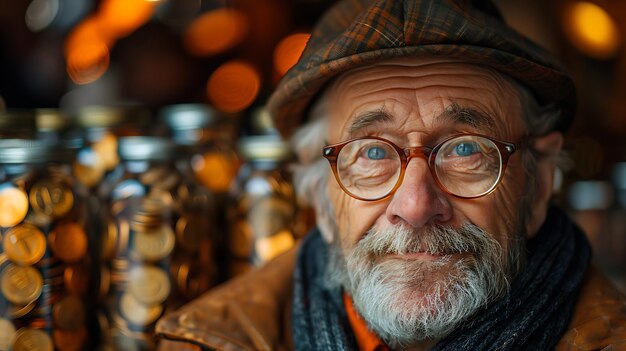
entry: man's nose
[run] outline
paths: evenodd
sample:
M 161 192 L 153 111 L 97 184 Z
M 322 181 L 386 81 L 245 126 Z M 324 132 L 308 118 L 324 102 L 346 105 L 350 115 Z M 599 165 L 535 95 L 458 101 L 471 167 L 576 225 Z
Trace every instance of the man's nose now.
M 412 158 L 406 169 L 402 183 L 392 196 L 391 200 L 386 211 L 387 220 L 393 224 L 403 221 L 412 226 L 418 228 L 422 227 L 427 224 L 444 223 L 452 218 L 452 207 L 447 196 L 438 186 L 428 166 L 427 161 L 421 158 Z

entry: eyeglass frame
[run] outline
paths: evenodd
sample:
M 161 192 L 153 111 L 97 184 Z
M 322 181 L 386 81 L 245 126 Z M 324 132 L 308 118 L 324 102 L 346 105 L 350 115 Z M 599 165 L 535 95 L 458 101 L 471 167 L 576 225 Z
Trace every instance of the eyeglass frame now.
M 433 147 L 421 146 L 402 148 L 398 146 L 394 143 L 384 138 L 376 136 L 367 136 L 349 139 L 349 140 L 325 146 L 322 150 L 323 157 L 327 159 L 330 165 L 336 180 L 343 191 L 350 196 L 358 200 L 372 202 L 384 199 L 395 193 L 402 183 L 406 169 L 411 159 L 416 158 L 422 158 L 426 160 L 432 176 L 439 188 L 447 194 L 462 199 L 473 199 L 483 197 L 494 191 L 500 183 L 504 175 L 509 159 L 513 153 L 524 146 L 527 142 L 527 137 L 522 137 L 518 143 L 505 142 L 485 135 L 474 133 L 461 133 L 450 136 Z M 498 150 L 502 161 L 501 169 L 497 179 L 491 188 L 480 194 L 472 196 L 463 196 L 452 193 L 441 183 L 435 169 L 435 160 L 438 152 L 445 143 L 453 139 L 468 136 L 481 137 L 487 139 L 494 143 Z M 376 198 L 370 199 L 361 197 L 348 191 L 341 181 L 337 169 L 337 161 L 340 151 L 348 144 L 355 141 L 364 139 L 374 139 L 387 143 L 392 146 L 400 157 L 400 174 L 393 188 L 383 195 Z

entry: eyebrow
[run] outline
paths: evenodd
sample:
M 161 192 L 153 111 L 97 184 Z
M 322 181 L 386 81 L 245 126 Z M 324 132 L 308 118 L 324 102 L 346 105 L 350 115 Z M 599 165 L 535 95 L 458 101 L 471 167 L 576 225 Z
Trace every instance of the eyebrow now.
M 477 129 L 492 129 L 496 126 L 493 117 L 478 110 L 472 108 L 460 106 L 459 104 L 453 103 L 445 109 L 442 113 L 435 117 L 435 120 L 440 123 L 448 123 L 468 125 Z M 355 117 L 349 128 L 349 135 L 353 135 L 360 130 L 374 125 L 394 121 L 394 116 L 382 108 L 376 111 L 367 111 Z
M 394 117 L 382 108 L 380 110 L 374 111 L 368 111 L 356 116 L 353 121 L 350 125 L 349 130 L 349 134 L 352 135 L 360 130 L 376 124 L 388 122 L 393 121 Z
M 463 107 L 455 103 L 453 103 L 445 109 L 446 110 L 435 118 L 439 122 L 451 122 L 455 124 L 463 124 L 468 125 L 477 129 L 492 129 L 496 126 L 493 117 L 480 111 L 467 107 Z

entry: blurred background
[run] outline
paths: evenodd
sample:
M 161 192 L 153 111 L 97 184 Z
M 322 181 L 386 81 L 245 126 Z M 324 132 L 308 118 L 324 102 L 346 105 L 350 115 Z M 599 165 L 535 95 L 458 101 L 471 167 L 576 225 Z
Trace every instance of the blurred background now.
M 0 111 L 27 111 L 43 108 L 58 109 L 69 115 L 77 114 L 90 106 L 138 107 L 146 110 L 153 120 L 167 106 L 186 103 L 199 103 L 211 106 L 235 126 L 235 137 L 256 134 L 269 125 L 262 111 L 264 103 L 280 78 L 299 57 L 315 21 L 334 1 L 326 0 L 2 0 L 0 7 Z M 595 250 L 595 260 L 622 289 L 626 289 L 626 59 L 623 53 L 626 34 L 626 2 L 619 0 L 578 1 L 574 0 L 538 0 L 516 1 L 498 0 L 497 4 L 511 25 L 541 44 L 560 58 L 570 70 L 578 86 L 579 104 L 576 121 L 569 133 L 567 146 L 574 165 L 561 179 L 557 200 L 570 212 L 587 232 Z

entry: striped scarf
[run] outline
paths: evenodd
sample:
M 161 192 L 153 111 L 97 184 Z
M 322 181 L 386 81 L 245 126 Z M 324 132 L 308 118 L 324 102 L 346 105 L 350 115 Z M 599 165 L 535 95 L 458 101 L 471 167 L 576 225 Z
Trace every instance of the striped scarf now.
M 587 239 L 580 229 L 558 208 L 552 207 L 543 226 L 535 237 L 527 241 L 528 255 L 526 265 L 513 282 L 508 293 L 484 309 L 479 311 L 436 345 L 432 350 L 548 350 L 553 348 L 565 331 L 571 317 L 582 282 L 590 260 L 591 252 Z M 302 351 L 319 350 L 359 350 L 347 318 L 340 288 L 332 290 L 325 287 L 324 281 L 328 256 L 328 248 L 317 229 L 307 236 L 299 253 L 294 274 L 294 293 L 292 315 L 292 332 L 296 350 Z

